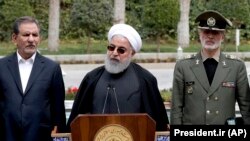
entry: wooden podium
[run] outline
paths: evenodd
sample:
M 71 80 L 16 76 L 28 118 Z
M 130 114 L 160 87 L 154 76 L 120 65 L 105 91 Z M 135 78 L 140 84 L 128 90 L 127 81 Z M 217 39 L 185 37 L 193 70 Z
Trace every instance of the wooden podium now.
M 72 141 L 154 141 L 155 136 L 156 124 L 154 120 L 151 117 L 146 114 L 81 114 L 83 115 L 79 115 L 72 121 L 71 125 L 71 129 Z

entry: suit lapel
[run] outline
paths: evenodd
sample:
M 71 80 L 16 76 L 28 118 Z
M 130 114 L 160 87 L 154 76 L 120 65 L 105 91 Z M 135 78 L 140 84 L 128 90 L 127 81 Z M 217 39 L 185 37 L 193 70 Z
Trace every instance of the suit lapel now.
M 210 89 L 208 94 L 210 95 L 213 94 L 213 93 L 221 84 L 225 78 L 229 73 L 230 70 L 228 66 L 225 58 L 226 58 L 224 54 L 221 54 L 220 57 L 220 59 L 215 73 L 212 84 L 211 85 Z
M 29 79 L 25 92 L 25 94 L 26 94 L 34 83 L 34 82 L 41 73 L 42 69 L 43 71 L 44 65 L 44 61 L 39 53 L 37 53 L 36 56 L 32 69 Z
M 210 87 L 207 77 L 205 69 L 202 61 L 201 55 L 202 54 L 198 53 L 196 58 L 195 59 L 193 63 L 193 65 L 189 66 L 192 68 L 189 68 L 193 71 L 194 75 L 199 82 L 202 87 L 208 92 L 208 91 Z
M 13 80 L 14 79 L 19 91 L 23 94 L 22 86 L 21 81 L 19 70 L 17 56 L 15 52 L 8 60 L 8 65 L 7 63 L 8 67 L 9 71 L 10 69 L 11 75 L 13 76 Z

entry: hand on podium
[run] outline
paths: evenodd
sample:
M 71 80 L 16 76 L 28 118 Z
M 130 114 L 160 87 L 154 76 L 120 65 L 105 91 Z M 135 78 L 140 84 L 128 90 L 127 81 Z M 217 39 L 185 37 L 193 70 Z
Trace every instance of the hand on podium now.
M 52 134 L 56 134 L 58 131 L 57 126 L 54 126 L 54 128 L 51 133 Z

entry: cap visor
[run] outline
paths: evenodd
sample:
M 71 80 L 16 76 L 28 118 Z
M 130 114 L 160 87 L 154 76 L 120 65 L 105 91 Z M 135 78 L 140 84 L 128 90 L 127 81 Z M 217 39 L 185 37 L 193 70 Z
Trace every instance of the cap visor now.
M 225 29 L 213 28 L 206 27 L 202 27 L 198 26 L 199 29 L 205 29 L 212 30 L 221 31 L 225 31 Z

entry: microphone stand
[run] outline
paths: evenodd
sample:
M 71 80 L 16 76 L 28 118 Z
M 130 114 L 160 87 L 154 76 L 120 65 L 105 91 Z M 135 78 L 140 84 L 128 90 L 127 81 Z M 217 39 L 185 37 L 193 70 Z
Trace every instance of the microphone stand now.
M 118 105 L 117 95 L 114 87 L 113 86 L 113 90 L 116 102 L 118 112 L 120 115 L 119 103 Z
M 104 114 L 106 106 L 108 96 L 110 88 L 110 86 L 108 84 L 107 91 L 104 104 L 102 114 Z
M 103 115 L 105 113 L 106 105 L 107 105 L 107 101 L 109 94 L 110 88 L 112 88 L 114 95 L 117 108 L 118 113 L 120 114 L 120 110 L 119 106 L 116 92 L 115 88 L 109 85 L 108 84 L 107 91 L 105 99 L 103 108 L 102 113 Z

